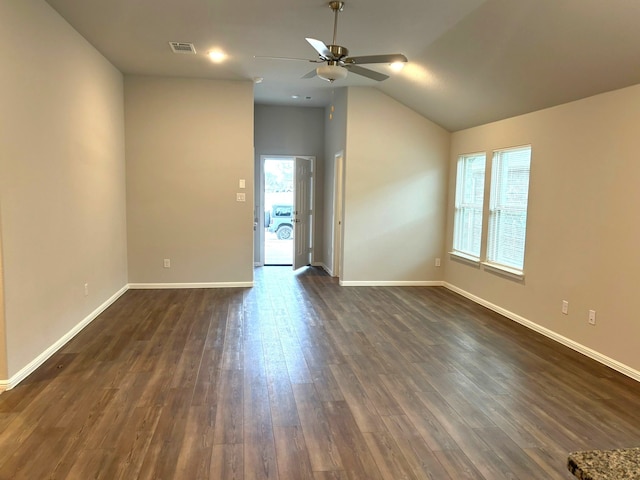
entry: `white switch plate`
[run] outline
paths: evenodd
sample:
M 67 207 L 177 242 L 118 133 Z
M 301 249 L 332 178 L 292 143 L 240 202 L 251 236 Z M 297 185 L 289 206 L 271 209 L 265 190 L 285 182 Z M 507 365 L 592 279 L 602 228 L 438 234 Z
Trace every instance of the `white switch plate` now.
M 440 267 L 441 265 L 441 260 L 440 258 L 436 258 L 435 261 L 435 265 L 436 267 Z
M 237 202 L 245 202 L 246 200 L 246 194 L 244 193 L 237 193 Z
M 568 313 L 569 302 L 565 300 L 563 300 L 562 303 L 562 310 L 561 310 L 563 314 L 567 315 Z
M 246 188 L 246 184 L 245 179 L 240 179 L 239 182 L 239 188 L 243 189 Z
M 590 325 L 595 325 L 596 323 L 596 311 L 594 310 L 589 310 L 589 317 L 588 321 Z
M 89 285 L 90 284 L 86 283 L 84 285 L 84 295 L 87 296 L 89 295 Z
M 164 263 L 163 264 L 164 268 L 170 268 L 171 266 L 171 264 L 170 259 L 164 259 Z

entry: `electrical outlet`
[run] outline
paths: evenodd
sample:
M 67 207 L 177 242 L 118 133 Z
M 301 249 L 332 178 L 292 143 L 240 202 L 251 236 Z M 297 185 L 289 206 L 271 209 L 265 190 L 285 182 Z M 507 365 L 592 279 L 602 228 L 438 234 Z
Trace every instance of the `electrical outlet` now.
M 84 285 L 84 296 L 88 296 L 89 294 L 89 285 L 90 284 L 86 283 Z
M 171 267 L 171 263 L 170 259 L 164 259 L 164 265 L 163 263 L 164 268 L 169 268 Z
M 588 321 L 590 325 L 596 325 L 596 311 L 594 310 L 589 310 L 589 314 Z
M 441 265 L 441 260 L 440 258 L 436 258 L 435 261 L 435 265 L 436 267 L 440 267 Z
M 563 300 L 562 303 L 562 314 L 566 315 L 568 314 L 569 302 L 565 300 Z

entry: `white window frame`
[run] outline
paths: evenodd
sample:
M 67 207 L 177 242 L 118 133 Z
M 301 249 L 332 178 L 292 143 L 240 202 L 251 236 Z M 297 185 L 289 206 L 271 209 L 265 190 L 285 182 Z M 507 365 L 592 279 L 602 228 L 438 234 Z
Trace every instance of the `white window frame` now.
M 486 154 L 482 152 L 459 155 L 457 169 L 454 220 L 452 255 L 476 262 L 480 261 L 482 242 L 484 201 L 486 164 Z M 482 158 L 482 172 L 479 185 L 468 177 L 471 173 L 470 162 Z M 479 187 L 481 194 L 479 199 L 472 193 Z M 468 246 L 476 244 L 477 250 Z
M 491 270 L 495 270 L 520 278 L 524 278 L 524 263 L 526 247 L 526 232 L 531 156 L 531 145 L 495 150 L 493 154 L 488 223 L 486 261 L 482 263 Z M 507 235 L 508 231 L 505 221 L 510 218 L 515 221 L 510 226 L 520 227 L 514 231 L 512 235 Z M 509 181 L 510 173 L 514 181 L 513 172 L 526 168 L 526 174 L 520 174 L 520 178 L 515 177 L 516 182 Z M 511 247 L 506 243 L 511 242 Z

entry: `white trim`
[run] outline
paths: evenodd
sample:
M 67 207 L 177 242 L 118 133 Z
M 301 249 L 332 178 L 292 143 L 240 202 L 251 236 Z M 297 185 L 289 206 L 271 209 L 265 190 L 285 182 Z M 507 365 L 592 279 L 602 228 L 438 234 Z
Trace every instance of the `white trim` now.
M 254 281 L 248 282 L 218 282 L 196 283 L 131 283 L 127 286 L 131 289 L 186 289 L 209 288 L 250 288 L 254 286 Z
M 342 286 L 373 286 L 396 287 L 411 287 L 415 286 L 428 287 L 443 286 L 443 281 L 342 281 L 342 280 L 338 283 Z
M 0 391 L 12 389 L 33 372 L 95 319 L 124 294 L 128 290 L 128 286 L 126 285 L 117 292 L 97 308 L 57 341 L 13 376 L 7 381 L 0 380 Z
M 613 359 L 555 332 L 494 304 L 461 289 L 444 281 L 444 286 L 448 289 L 465 297 L 497 313 L 553 340 L 619 372 L 637 381 L 640 381 L 640 372 Z
M 481 263 L 486 271 L 519 280 L 524 280 L 525 276 L 523 271 L 510 267 L 486 261 Z
M 475 266 L 479 267 L 480 263 L 481 263 L 479 258 L 462 252 L 456 251 L 450 251 L 448 253 L 452 259 L 461 261 L 469 263 Z

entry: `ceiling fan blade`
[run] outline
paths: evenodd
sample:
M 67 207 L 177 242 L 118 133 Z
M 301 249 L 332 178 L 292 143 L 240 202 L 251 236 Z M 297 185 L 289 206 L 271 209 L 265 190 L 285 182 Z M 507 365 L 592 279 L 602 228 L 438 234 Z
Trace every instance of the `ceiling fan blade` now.
M 317 74 L 316 69 L 315 69 L 302 76 L 301 79 L 309 79 L 314 77 L 318 75 Z
M 319 40 L 311 38 L 306 38 L 307 42 L 315 49 L 322 58 L 329 59 L 333 59 L 333 55 L 329 49 L 325 44 L 325 43 Z
M 378 81 L 383 81 L 389 78 L 389 76 L 366 68 L 351 64 L 346 64 L 345 66 L 350 72 Z
M 397 62 L 406 62 L 408 61 L 407 57 L 402 54 L 386 54 L 382 55 L 375 55 L 367 56 L 349 57 L 344 59 L 345 64 L 357 64 L 355 65 L 368 64 L 387 63 L 389 64 Z
M 322 61 L 320 60 L 314 60 L 303 58 L 286 57 L 268 56 L 254 56 L 255 59 L 262 59 L 277 60 L 298 61 L 302 61 L 314 63 L 322 63 Z

